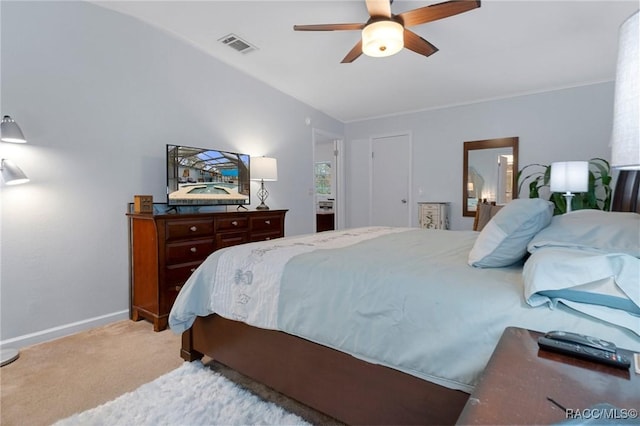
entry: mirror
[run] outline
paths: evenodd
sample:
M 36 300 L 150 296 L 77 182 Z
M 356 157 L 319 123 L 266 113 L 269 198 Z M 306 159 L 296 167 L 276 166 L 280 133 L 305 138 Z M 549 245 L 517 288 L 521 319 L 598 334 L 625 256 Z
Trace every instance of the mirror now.
M 475 216 L 476 204 L 485 201 L 489 203 L 505 204 L 517 197 L 517 185 L 516 180 L 518 168 L 518 137 L 503 138 L 464 142 L 462 205 L 463 205 L 463 216 Z

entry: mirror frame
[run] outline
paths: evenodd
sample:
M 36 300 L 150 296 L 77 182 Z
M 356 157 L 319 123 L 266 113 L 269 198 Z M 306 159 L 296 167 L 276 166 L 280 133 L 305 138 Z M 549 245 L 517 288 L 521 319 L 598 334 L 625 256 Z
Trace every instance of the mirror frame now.
M 512 199 L 517 198 L 517 184 L 518 162 L 518 137 L 509 137 L 505 138 L 501 138 L 473 141 L 464 142 L 463 147 L 463 167 L 462 190 L 462 201 L 463 217 L 474 217 L 476 212 L 468 209 L 467 200 L 467 187 L 469 164 L 469 152 L 475 150 L 501 148 L 505 148 L 512 147 L 513 153 Z

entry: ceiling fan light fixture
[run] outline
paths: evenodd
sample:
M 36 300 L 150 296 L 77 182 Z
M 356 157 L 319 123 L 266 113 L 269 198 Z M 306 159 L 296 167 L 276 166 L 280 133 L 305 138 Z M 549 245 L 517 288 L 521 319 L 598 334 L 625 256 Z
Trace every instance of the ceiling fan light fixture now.
M 400 23 L 390 20 L 382 20 L 367 25 L 362 31 L 362 50 L 364 54 L 374 57 L 384 57 L 394 55 L 404 48 L 404 28 Z

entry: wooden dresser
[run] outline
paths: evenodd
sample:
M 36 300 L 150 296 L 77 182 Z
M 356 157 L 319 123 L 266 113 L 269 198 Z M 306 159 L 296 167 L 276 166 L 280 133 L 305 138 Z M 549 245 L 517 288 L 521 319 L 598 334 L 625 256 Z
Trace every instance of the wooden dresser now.
M 130 316 L 132 320 L 137 321 L 143 318 L 153 322 L 155 332 L 167 328 L 168 315 L 180 289 L 195 269 L 214 251 L 226 247 L 250 242 L 267 240 L 284 236 L 284 226 L 286 210 L 269 210 L 265 211 L 248 211 L 182 214 L 141 214 L 129 213 L 130 251 Z

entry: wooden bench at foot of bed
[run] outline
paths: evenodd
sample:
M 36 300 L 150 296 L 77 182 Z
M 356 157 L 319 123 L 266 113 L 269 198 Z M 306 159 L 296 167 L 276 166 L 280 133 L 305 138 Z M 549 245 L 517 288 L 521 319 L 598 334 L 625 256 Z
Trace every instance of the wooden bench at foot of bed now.
M 205 355 L 289 397 L 348 424 L 454 424 L 470 395 L 463 392 L 449 389 L 383 366 L 371 364 L 340 352 L 282 332 L 261 329 L 214 315 L 206 317 L 198 317 L 192 327 L 183 334 L 181 356 L 188 361 L 199 359 Z

